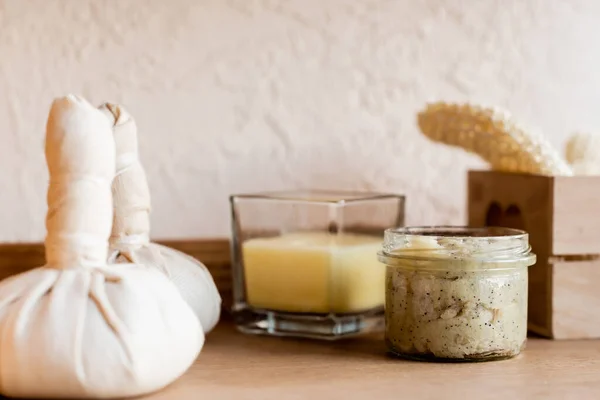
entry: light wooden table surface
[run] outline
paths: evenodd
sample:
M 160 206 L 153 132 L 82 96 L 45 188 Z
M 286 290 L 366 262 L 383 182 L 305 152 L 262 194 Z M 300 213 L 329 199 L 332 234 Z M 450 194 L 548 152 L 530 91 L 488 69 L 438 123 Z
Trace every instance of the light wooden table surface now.
M 396 399 L 400 400 L 425 399 L 445 400 L 486 399 L 514 400 L 519 399 L 547 399 L 600 400 L 600 341 L 552 341 L 534 338 L 529 339 L 527 350 L 515 359 L 495 362 L 464 364 L 439 364 L 402 361 L 387 357 L 380 336 L 335 343 L 329 343 L 244 335 L 238 332 L 227 322 L 208 335 L 205 346 L 194 366 L 177 382 L 160 392 L 144 398 L 150 400 L 185 400 L 189 399 L 216 400 L 261 400 L 332 399 L 349 400 L 362 399 L 377 400 Z

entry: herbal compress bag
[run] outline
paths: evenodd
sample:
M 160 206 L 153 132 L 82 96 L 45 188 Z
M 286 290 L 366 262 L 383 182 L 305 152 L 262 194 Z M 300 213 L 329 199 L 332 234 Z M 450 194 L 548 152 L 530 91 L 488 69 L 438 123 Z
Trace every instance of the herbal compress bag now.
M 52 106 L 47 124 L 46 155 L 50 178 L 48 201 L 46 249 L 47 265 L 12 277 L 0 283 L 0 393 L 9 397 L 62 398 L 104 398 L 134 396 L 158 390 L 174 381 L 186 371 L 200 352 L 205 339 L 197 318 L 170 281 L 156 270 L 135 264 L 110 265 L 106 263 L 112 220 L 112 201 L 111 184 L 115 170 L 115 147 L 111 124 L 101 112 L 84 100 L 73 96 L 56 99 Z
M 133 262 L 157 269 L 162 272 L 173 282 L 199 319 L 204 331 L 209 332 L 219 320 L 221 307 L 221 298 L 211 275 L 204 265 L 190 256 L 165 246 L 149 242 L 149 230 L 150 194 L 144 170 L 139 160 L 138 153 L 137 129 L 135 121 L 123 107 L 113 104 L 105 104 L 99 108 L 108 118 L 113 126 L 116 149 L 116 173 L 113 183 L 114 217 L 110 243 L 111 247 L 109 262 Z

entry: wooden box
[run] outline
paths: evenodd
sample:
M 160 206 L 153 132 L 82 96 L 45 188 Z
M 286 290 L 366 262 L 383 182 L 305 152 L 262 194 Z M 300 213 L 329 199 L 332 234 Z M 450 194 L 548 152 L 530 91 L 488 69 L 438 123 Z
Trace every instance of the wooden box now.
M 559 339 L 600 338 L 600 177 L 553 177 L 485 171 L 470 171 L 468 175 L 468 221 L 470 226 L 501 226 L 524 229 L 529 233 L 532 250 L 537 256 L 537 263 L 529 270 L 529 330 L 544 336 Z

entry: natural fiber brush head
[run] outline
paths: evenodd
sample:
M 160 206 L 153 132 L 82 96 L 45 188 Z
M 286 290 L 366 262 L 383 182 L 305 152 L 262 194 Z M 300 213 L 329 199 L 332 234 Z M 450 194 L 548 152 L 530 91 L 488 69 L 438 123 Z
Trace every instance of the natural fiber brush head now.
M 484 107 L 468 104 L 450 104 L 441 102 L 430 104 L 418 114 L 418 125 L 423 134 L 433 141 L 462 148 L 467 151 L 478 155 L 490 164 L 492 169 L 501 171 L 548 175 L 573 175 L 570 167 L 551 144 L 541 135 L 521 126 L 514 121 L 508 112 L 497 108 Z

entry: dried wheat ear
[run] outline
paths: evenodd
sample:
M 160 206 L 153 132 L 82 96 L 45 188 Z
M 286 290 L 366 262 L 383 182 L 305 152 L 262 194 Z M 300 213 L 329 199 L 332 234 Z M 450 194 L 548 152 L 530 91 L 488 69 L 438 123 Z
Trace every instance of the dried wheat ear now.
M 423 134 L 431 140 L 453 146 L 460 147 L 468 152 L 476 154 L 488 162 L 493 170 L 509 172 L 548 175 L 573 175 L 573 170 L 557 151 L 542 135 L 526 129 L 516 123 L 507 111 L 467 104 L 449 104 L 443 102 L 430 104 L 418 116 L 418 125 Z

